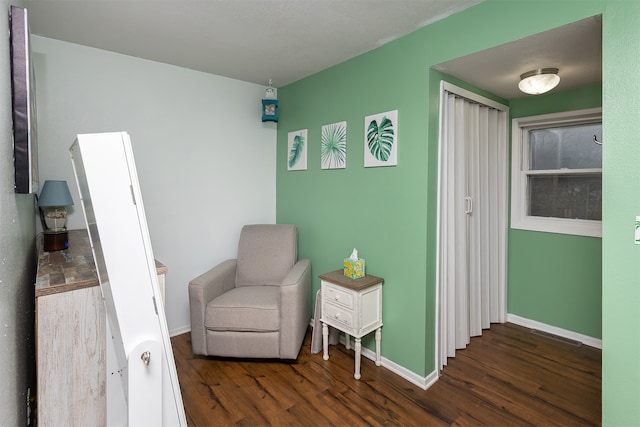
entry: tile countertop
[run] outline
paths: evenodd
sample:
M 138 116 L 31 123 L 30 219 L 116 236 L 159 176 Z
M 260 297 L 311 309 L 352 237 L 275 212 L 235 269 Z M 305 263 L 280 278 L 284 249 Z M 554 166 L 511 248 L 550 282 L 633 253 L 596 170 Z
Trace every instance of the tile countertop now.
M 36 297 L 90 287 L 99 285 L 95 264 L 87 231 L 83 230 L 68 230 L 69 247 L 64 250 L 48 252 L 43 251 L 43 235 L 39 234 L 36 239 L 36 245 L 38 257 L 38 261 L 35 288 Z M 168 268 L 156 260 L 157 274 L 166 274 Z

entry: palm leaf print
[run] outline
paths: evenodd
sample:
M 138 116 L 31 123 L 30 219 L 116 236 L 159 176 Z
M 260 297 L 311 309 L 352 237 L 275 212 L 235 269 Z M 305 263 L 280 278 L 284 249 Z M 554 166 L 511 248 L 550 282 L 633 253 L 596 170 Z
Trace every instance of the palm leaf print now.
M 372 120 L 369 125 L 367 131 L 367 140 L 370 153 L 377 159 L 381 161 L 387 161 L 391 155 L 394 139 L 394 133 L 395 133 L 392 121 L 384 115 L 379 126 L 376 120 Z
M 301 135 L 296 135 L 293 142 L 292 146 L 290 150 L 288 164 L 291 169 L 300 159 L 302 153 L 304 149 L 304 137 Z
M 323 168 L 327 169 L 344 167 L 346 160 L 346 128 L 345 123 L 335 123 L 322 127 L 321 144 L 321 164 Z

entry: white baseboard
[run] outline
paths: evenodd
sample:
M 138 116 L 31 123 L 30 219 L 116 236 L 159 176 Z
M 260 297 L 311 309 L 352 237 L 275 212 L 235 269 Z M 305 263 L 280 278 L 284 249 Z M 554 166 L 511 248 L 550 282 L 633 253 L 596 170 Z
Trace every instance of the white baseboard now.
M 533 320 L 525 318 L 513 314 L 507 313 L 507 321 L 524 327 L 535 329 L 577 341 L 581 342 L 586 345 L 600 349 L 602 349 L 602 340 L 557 327 Z
M 172 337 L 186 333 L 191 331 L 191 329 L 190 325 L 186 325 L 184 326 L 172 329 L 169 332 L 170 337 Z
M 381 359 L 381 366 L 389 370 L 402 378 L 419 387 L 426 391 L 437 381 L 439 377 L 436 371 L 431 372 L 427 377 L 423 377 L 404 367 L 382 356 Z M 362 347 L 361 355 L 375 362 L 376 358 L 376 352 L 365 347 Z M 340 335 L 340 341 L 341 345 L 345 345 L 345 335 Z M 313 317 L 310 321 L 311 328 L 313 329 L 315 321 Z M 352 340 L 350 347 L 352 349 L 356 348 L 354 343 Z
M 423 377 L 396 363 L 384 357 L 381 357 L 381 366 L 389 370 L 402 378 L 423 389 L 426 390 L 432 386 L 439 378 L 436 371 L 431 372 L 427 377 Z M 376 352 L 364 347 L 362 347 L 361 355 L 373 361 L 376 361 Z M 346 345 L 345 337 L 341 335 L 340 340 L 341 345 Z M 353 349 L 356 343 L 352 342 L 350 347 Z

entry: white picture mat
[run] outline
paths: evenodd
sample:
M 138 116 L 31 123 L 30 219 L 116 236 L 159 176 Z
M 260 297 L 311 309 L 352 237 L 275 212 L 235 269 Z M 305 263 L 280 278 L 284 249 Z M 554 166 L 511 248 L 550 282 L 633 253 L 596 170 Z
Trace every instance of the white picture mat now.
M 288 170 L 292 171 L 297 170 L 307 170 L 307 162 L 308 140 L 307 135 L 309 130 L 303 129 L 288 133 L 288 139 L 287 162 Z M 295 148 L 300 150 L 297 156 L 292 155 Z
M 365 117 L 364 130 L 364 167 L 397 166 L 398 127 L 398 110 L 394 110 L 372 115 Z M 389 157 L 385 160 L 379 159 L 374 156 L 369 148 L 368 139 L 369 126 L 375 121 L 377 126 L 381 124 L 385 118 L 390 119 L 392 126 L 389 128 L 393 130 L 393 141 L 389 155 Z
M 346 168 L 347 140 L 347 121 L 342 121 L 330 124 L 323 125 L 321 131 L 321 169 L 342 169 Z M 332 152 L 328 151 L 327 148 L 330 144 L 334 144 L 333 149 L 341 151 L 340 153 Z

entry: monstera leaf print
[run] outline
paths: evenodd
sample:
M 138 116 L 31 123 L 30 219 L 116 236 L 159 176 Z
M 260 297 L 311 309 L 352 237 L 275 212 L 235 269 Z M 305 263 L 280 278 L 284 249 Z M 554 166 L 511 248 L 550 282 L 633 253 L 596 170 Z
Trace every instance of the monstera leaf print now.
M 398 110 L 392 110 L 364 117 L 364 167 L 382 167 L 397 166 L 398 152 Z
M 321 144 L 321 167 L 324 169 L 344 168 L 346 163 L 346 122 L 341 122 L 328 125 L 322 127 Z
M 377 159 L 381 161 L 386 161 L 389 159 L 392 149 L 394 141 L 394 126 L 391 120 L 385 116 L 383 116 L 379 124 L 376 120 L 372 120 L 369 125 L 367 131 L 367 138 L 368 148 L 371 154 Z
M 290 168 L 294 167 L 301 157 L 302 153 L 304 149 L 304 143 L 305 143 L 303 135 L 296 135 L 289 153 L 289 157 L 288 162 Z

